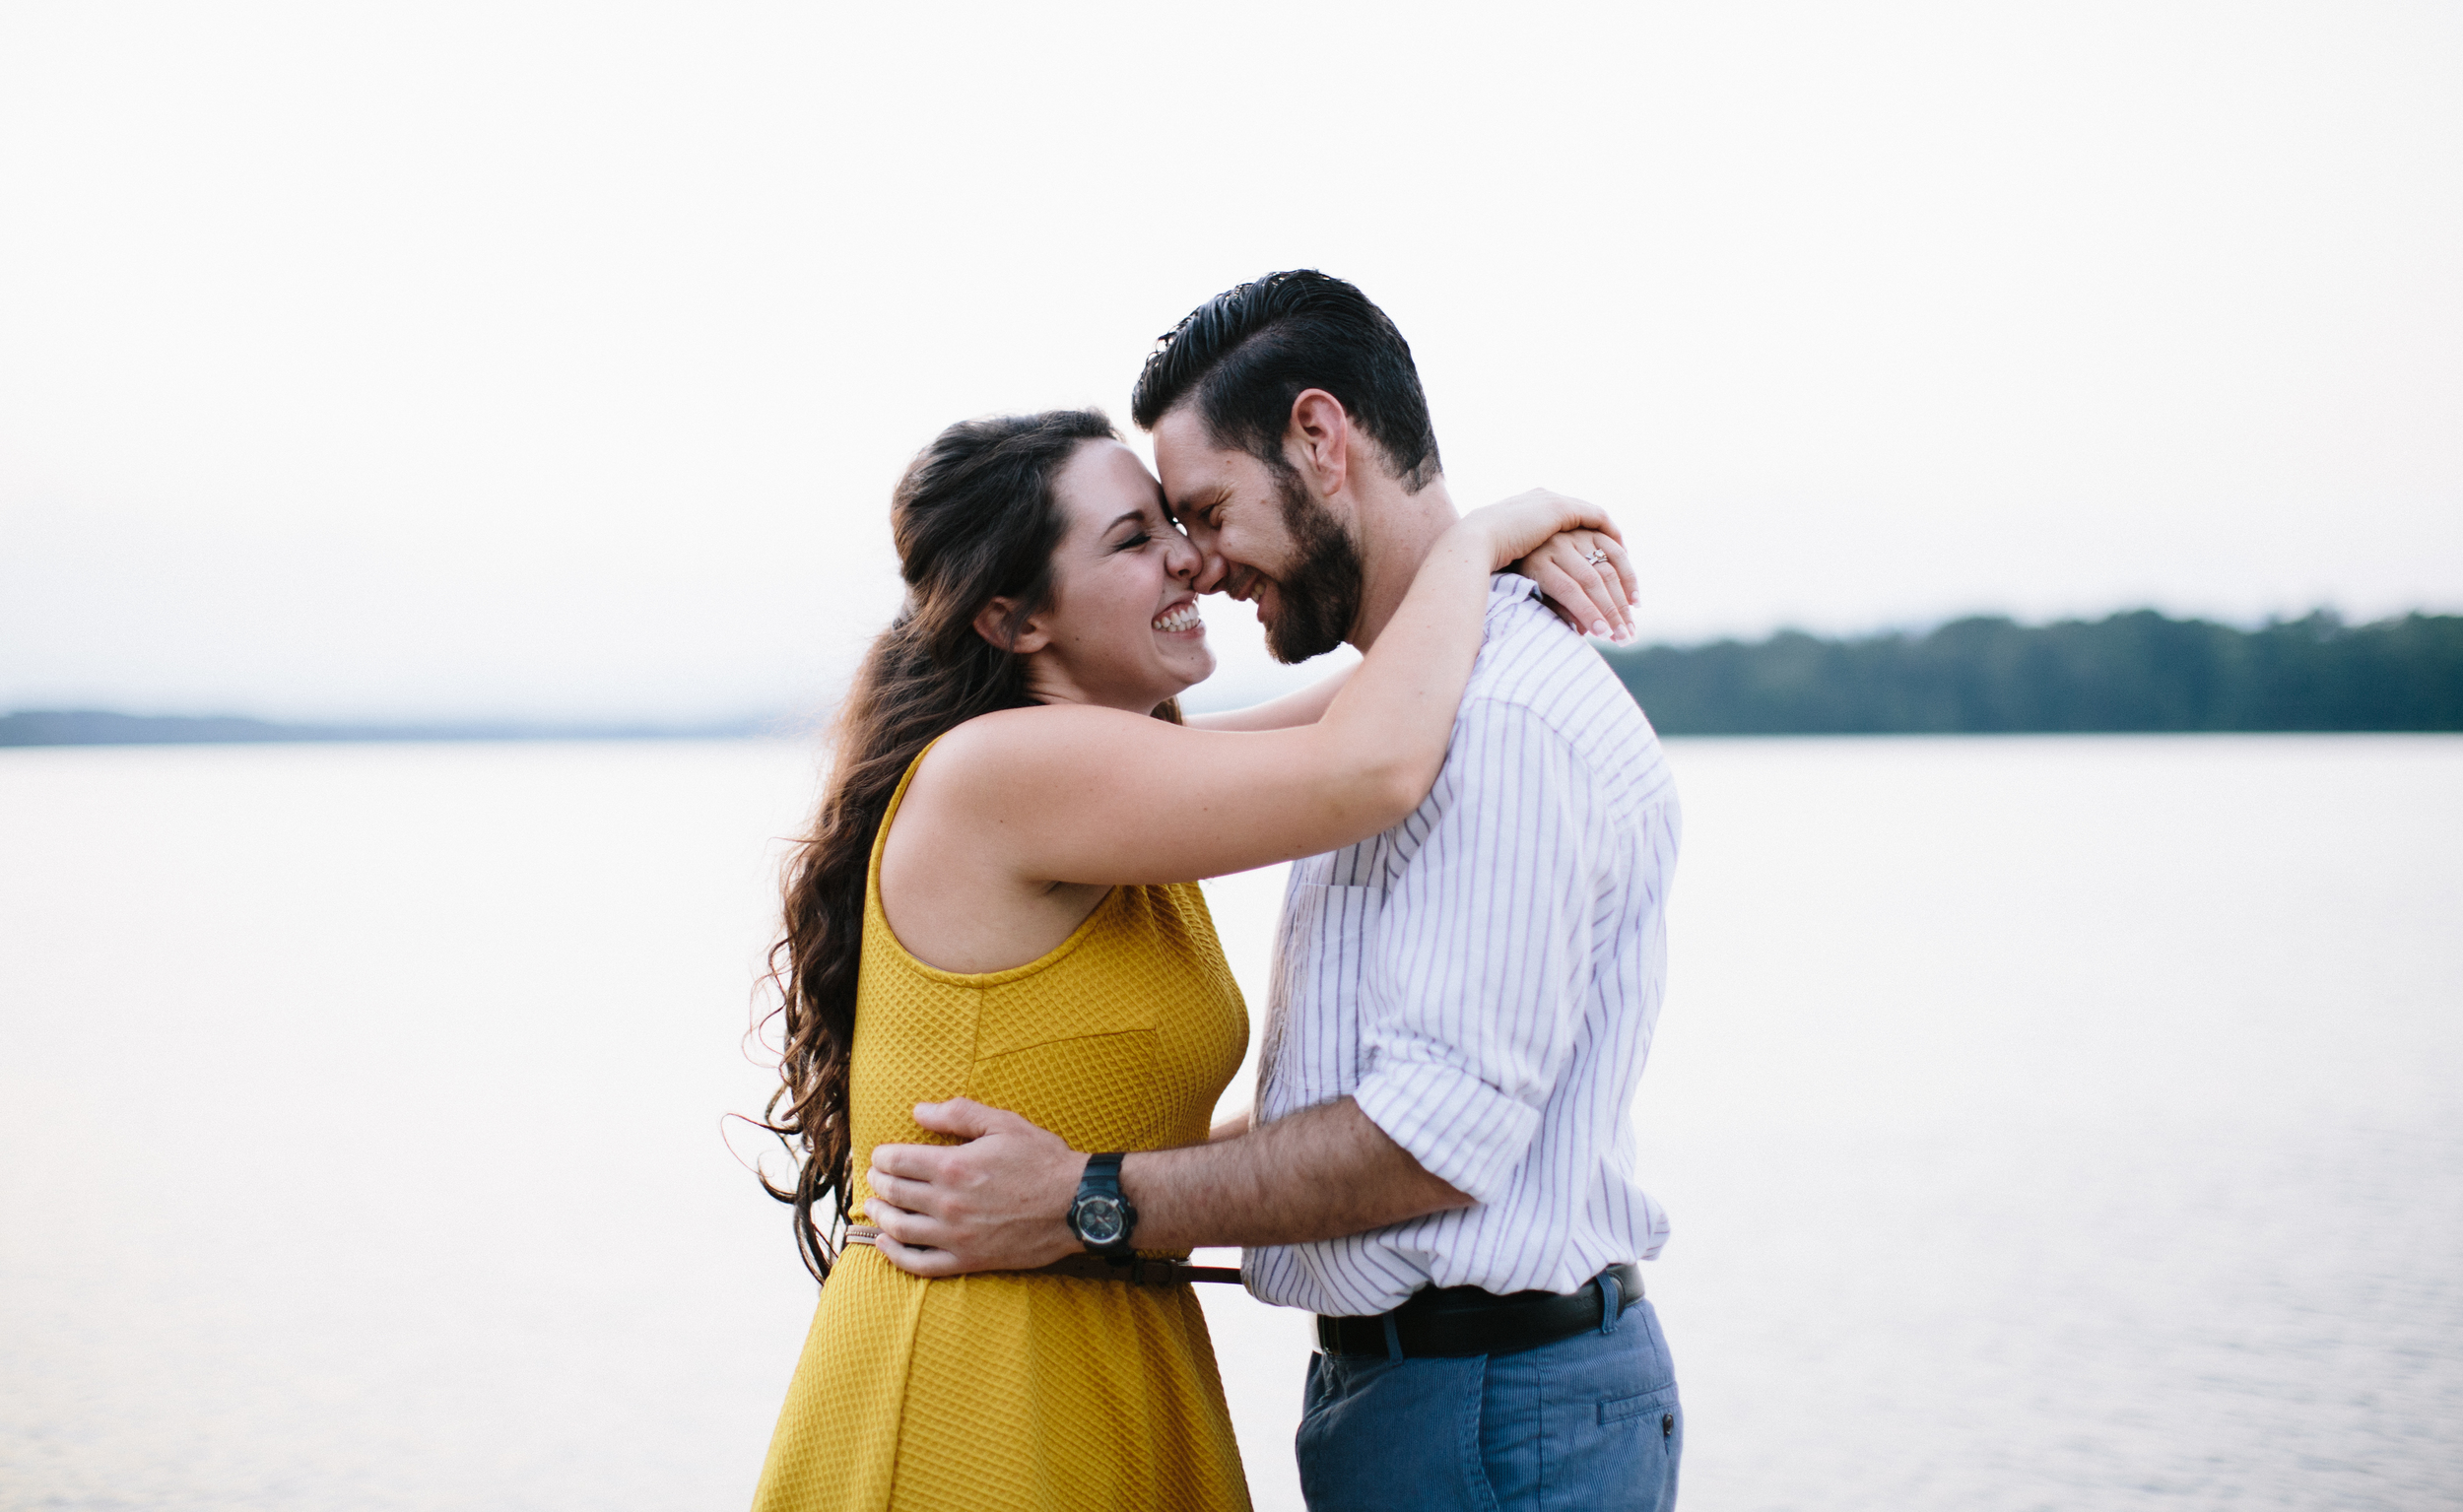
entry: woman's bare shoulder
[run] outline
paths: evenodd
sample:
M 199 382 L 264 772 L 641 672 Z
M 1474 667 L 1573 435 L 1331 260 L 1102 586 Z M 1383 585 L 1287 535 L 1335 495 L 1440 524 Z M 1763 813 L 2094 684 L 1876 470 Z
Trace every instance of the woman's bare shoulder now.
M 1104 887 L 1056 887 L 1020 866 L 1016 837 L 1021 815 L 1041 816 L 1052 807 L 1051 794 L 1035 794 L 1021 767 L 1052 767 L 1049 761 L 1021 760 L 1022 754 L 1046 749 L 1061 729 L 1115 728 L 1108 720 L 1071 717 L 1107 714 L 1135 725 L 1138 719 L 1107 710 L 1041 706 L 987 714 L 955 727 L 921 757 L 885 843 L 881 872 L 882 907 L 892 931 L 909 955 L 939 969 L 967 972 L 1003 969 L 1034 959 L 1067 936 L 1100 900 Z

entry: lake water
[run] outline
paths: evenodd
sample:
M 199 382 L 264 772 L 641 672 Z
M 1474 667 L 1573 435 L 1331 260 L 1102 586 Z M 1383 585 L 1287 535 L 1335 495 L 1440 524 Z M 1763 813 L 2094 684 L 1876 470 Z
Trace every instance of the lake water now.
M 2463 740 L 2442 737 L 1672 742 L 1689 822 L 1673 923 L 1670 996 L 1638 1111 L 1647 1176 L 1676 1228 L 1647 1282 L 1675 1347 L 1690 1416 L 1684 1503 L 1698 1509 L 2423 1508 L 2463 1505 Z M 776 849 L 811 796 L 810 753 L 754 743 L 0 751 L 0 1504 L 15 1508 L 725 1508 L 745 1505 L 814 1300 L 777 1209 L 736 1162 L 761 1143 L 721 1121 L 767 1090 L 742 1044 Z M 1217 1287 L 1207 1299 L 1260 1508 L 1297 1507 L 1289 1449 L 1307 1339 L 1300 1319 Z M 1261 873 L 1209 886 L 1236 967 L 1256 1002 L 1280 878 Z

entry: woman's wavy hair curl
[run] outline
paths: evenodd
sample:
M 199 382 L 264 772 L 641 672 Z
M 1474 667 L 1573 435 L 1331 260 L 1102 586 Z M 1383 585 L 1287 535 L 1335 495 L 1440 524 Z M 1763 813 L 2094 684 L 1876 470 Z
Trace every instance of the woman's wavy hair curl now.
M 1052 557 L 1068 527 L 1054 481 L 1080 445 L 1118 436 L 1105 415 L 1091 409 L 971 420 L 945 428 L 906 468 L 892 496 L 892 523 L 907 599 L 891 625 L 872 644 L 833 724 L 831 764 L 816 816 L 783 868 L 783 931 L 769 953 L 767 979 L 777 998 L 763 1019 L 781 1019 L 780 1084 L 760 1122 L 785 1144 L 797 1167 L 785 1187 L 761 1176 L 769 1195 L 791 1206 L 798 1252 L 817 1279 L 827 1282 L 851 1216 L 850 1063 L 870 855 L 892 795 L 914 758 L 940 735 L 981 714 L 1032 704 L 1024 657 L 978 634 L 974 620 L 998 596 L 1016 601 L 1003 639 L 1009 643 L 1052 597 Z M 1175 702 L 1154 712 L 1177 721 Z

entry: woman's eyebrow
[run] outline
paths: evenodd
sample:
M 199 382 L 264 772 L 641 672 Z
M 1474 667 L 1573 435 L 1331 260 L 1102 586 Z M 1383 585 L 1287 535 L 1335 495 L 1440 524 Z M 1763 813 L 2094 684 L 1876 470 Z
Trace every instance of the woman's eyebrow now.
M 1103 533 L 1106 537 L 1124 523 L 1144 523 L 1148 513 L 1143 507 L 1127 511 L 1116 517 L 1103 527 Z

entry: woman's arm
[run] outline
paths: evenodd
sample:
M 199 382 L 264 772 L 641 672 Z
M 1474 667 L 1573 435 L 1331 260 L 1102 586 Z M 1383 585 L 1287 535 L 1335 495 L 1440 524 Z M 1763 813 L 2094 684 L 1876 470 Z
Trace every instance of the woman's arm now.
M 1533 552 L 1511 563 L 1509 570 L 1533 579 L 1541 589 L 1550 609 L 1578 633 L 1607 635 L 1620 641 L 1631 637 L 1637 583 L 1623 544 L 1610 535 L 1585 530 L 1557 533 Z M 1347 667 L 1298 691 L 1247 708 L 1187 717 L 1191 728 L 1218 731 L 1264 731 L 1316 722 L 1357 668 Z
M 1339 848 L 1396 823 L 1423 800 L 1441 765 L 1454 715 L 1483 638 L 1490 574 L 1565 529 L 1614 530 L 1599 511 L 1554 495 L 1527 495 L 1475 512 L 1440 536 L 1375 645 L 1316 722 L 1276 731 L 1231 732 L 1188 728 L 1118 710 L 1067 704 L 1004 711 L 973 720 L 945 737 L 915 778 L 915 791 L 980 857 L 1024 883 L 1136 884 L 1191 881 Z
M 1317 722 L 1358 668 L 1354 663 L 1298 691 L 1242 709 L 1188 717 L 1184 722 L 1191 728 L 1214 731 L 1261 731 L 1282 729 Z

